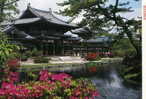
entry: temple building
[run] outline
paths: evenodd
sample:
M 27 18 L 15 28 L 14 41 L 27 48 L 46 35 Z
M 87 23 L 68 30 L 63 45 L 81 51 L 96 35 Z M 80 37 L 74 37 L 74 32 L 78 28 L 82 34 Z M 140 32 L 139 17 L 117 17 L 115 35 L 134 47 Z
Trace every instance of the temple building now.
M 45 11 L 33 8 L 32 8 L 29 4 L 27 8 L 24 12 L 19 18 L 10 22 L 4 23 L 3 22 L 3 26 L 5 26 L 4 32 L 11 38 L 11 41 L 21 43 L 21 44 L 29 49 L 37 48 L 39 50 L 43 51 L 44 55 L 64 55 L 76 53 L 80 52 L 81 53 L 87 53 L 94 50 L 95 52 L 98 51 L 97 49 L 102 47 L 103 48 L 107 49 L 109 46 L 105 43 L 109 43 L 110 40 L 103 38 L 101 42 L 101 40 L 96 40 L 90 39 L 93 35 L 93 33 L 86 27 L 78 27 L 77 25 L 66 22 L 56 17 L 51 10 L 51 8 L 49 11 Z M 74 37 L 70 34 L 78 34 L 76 35 L 78 36 Z M 85 39 L 89 39 L 90 40 L 85 40 Z

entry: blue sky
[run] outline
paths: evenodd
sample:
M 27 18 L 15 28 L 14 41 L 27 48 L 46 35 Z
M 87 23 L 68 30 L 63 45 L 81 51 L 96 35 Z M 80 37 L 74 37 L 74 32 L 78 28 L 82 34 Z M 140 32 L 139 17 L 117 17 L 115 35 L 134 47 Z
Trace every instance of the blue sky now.
M 49 10 L 49 8 L 52 8 L 53 11 L 59 11 L 57 10 L 62 9 L 61 7 L 57 6 L 56 2 L 57 3 L 65 1 L 63 0 L 20 0 L 19 4 L 18 5 L 19 10 L 20 8 L 20 12 L 23 12 L 26 8 L 28 3 L 32 3 L 31 4 L 32 7 L 44 10 Z M 141 7 L 142 3 L 141 5 L 142 0 L 138 1 L 140 2 L 136 2 L 133 0 L 125 0 L 123 1 L 128 1 L 132 2 L 130 3 L 130 7 L 131 5 L 134 11 L 135 10 L 134 12 L 128 13 L 123 14 L 123 16 L 127 17 L 128 18 L 134 18 L 138 16 L 141 16 Z M 58 16 L 59 17 L 62 19 L 66 20 L 70 19 L 67 17 Z M 114 3 L 115 0 L 109 0 L 110 3 Z M 77 19 L 77 20 L 74 21 L 76 22 L 80 21 L 80 18 Z M 124 0 L 120 0 L 122 1 Z
M 141 0 L 138 2 L 134 2 L 134 0 L 130 0 L 132 1 L 130 5 L 131 6 L 134 8 L 141 8 L 142 2 L 142 0 Z

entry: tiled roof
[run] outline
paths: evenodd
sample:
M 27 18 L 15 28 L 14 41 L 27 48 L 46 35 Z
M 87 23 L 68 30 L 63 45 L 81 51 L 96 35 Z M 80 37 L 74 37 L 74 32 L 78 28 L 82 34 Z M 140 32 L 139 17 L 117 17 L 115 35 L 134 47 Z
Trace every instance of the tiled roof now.
M 28 7 L 26 11 L 28 11 L 28 10 L 36 16 L 38 16 L 36 17 L 41 19 L 42 18 L 51 23 L 57 24 L 65 26 L 74 27 L 78 27 L 74 24 L 72 24 L 64 21 L 58 18 L 54 15 L 53 14 L 51 10 L 49 11 L 45 11 L 33 8 L 29 6 Z M 26 13 L 24 12 L 20 18 Z M 30 20 L 31 20 L 31 19 L 30 18 Z
M 112 42 L 112 39 L 110 37 L 100 36 L 98 37 L 96 37 L 85 41 L 85 42 L 92 43 L 99 43 L 108 42 Z
M 60 25 L 70 27 L 75 27 L 73 28 L 78 27 L 77 25 L 70 23 L 64 21 L 58 18 L 54 15 L 53 14 L 51 10 L 49 11 L 45 11 L 33 8 L 29 6 L 28 7 L 20 17 L 19 19 L 14 20 L 10 22 L 3 22 L 2 25 L 10 25 L 15 24 L 13 25 L 17 24 L 15 25 L 21 24 L 32 23 L 38 21 L 42 19 L 45 19 L 46 21 L 51 23 Z M 33 15 L 37 16 L 34 18 L 25 18 L 24 16 L 27 11 L 30 11 Z

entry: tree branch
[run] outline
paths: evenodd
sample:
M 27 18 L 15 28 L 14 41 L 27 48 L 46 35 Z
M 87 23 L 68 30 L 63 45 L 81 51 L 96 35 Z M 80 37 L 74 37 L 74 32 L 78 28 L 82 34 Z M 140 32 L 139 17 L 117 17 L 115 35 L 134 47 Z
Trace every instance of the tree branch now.
M 115 22 L 118 26 L 118 24 L 116 16 L 116 11 L 118 7 L 119 1 L 120 0 L 116 0 L 115 6 L 114 7 L 113 16 L 115 20 Z
M 20 0 L 16 0 L 11 2 L 10 2 L 3 5 L 0 5 L 0 8 L 7 6 L 8 6 L 19 1 Z

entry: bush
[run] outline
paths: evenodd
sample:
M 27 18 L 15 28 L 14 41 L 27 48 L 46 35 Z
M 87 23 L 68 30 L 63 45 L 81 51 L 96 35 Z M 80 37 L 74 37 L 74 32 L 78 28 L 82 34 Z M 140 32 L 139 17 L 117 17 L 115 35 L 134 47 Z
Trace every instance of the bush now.
M 122 49 L 124 50 L 121 49 L 119 50 L 113 50 L 114 57 L 115 56 L 121 57 L 128 56 L 134 56 L 136 54 L 135 50 L 129 49 L 126 50 Z
M 31 51 L 31 55 L 34 57 L 42 56 L 43 54 L 43 52 L 41 51 L 36 50 L 38 49 L 34 49 Z
M 26 52 L 22 54 L 22 56 L 31 57 L 32 57 L 32 52 L 30 51 L 26 51 Z
M 42 70 L 39 74 L 40 74 L 39 80 L 35 81 L 28 82 L 16 84 L 12 83 L 14 82 L 9 82 L 3 81 L 2 86 L 2 88 L 0 88 L 0 99 L 9 99 L 7 98 L 14 99 L 12 98 L 19 99 L 56 99 L 87 99 L 91 98 L 92 99 L 96 97 L 96 96 L 100 96 L 99 92 L 97 91 L 95 87 L 89 80 L 85 79 L 72 79 L 72 76 L 69 75 L 64 73 L 54 74 L 50 73 L 46 70 Z
M 8 41 L 8 38 L 5 34 L 0 32 L 0 69 L 3 68 L 4 68 L 5 61 L 6 63 L 7 61 L 13 53 L 14 51 L 18 51 L 19 50 L 19 46 L 12 44 L 11 45 Z
M 101 57 L 97 55 L 96 59 L 95 60 L 97 61 L 101 59 Z
M 34 63 L 48 63 L 49 61 L 49 59 L 45 57 L 37 57 L 35 58 L 34 59 Z
M 20 67 L 20 60 L 18 59 L 9 59 L 7 62 L 7 66 L 10 68 L 16 68 Z
M 121 50 L 115 50 L 117 51 L 113 51 L 114 56 L 123 57 L 125 56 L 125 52 Z
M 88 53 L 86 57 L 87 60 L 91 61 L 100 60 L 100 58 L 98 54 L 96 53 Z
M 24 55 L 21 56 L 21 61 L 27 61 L 29 57 Z

